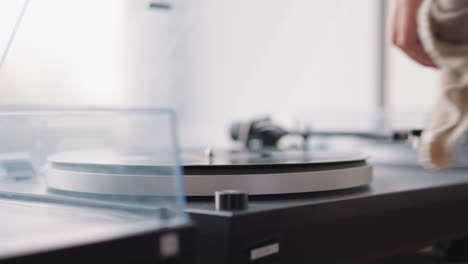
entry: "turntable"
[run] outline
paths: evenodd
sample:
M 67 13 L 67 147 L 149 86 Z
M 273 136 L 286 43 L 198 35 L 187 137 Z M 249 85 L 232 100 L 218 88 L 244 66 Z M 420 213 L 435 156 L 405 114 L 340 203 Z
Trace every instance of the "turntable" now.
M 202 151 L 185 151 L 182 159 L 184 166 L 185 194 L 189 196 L 212 196 L 216 191 L 225 190 L 241 190 L 252 195 L 265 195 L 310 192 L 343 189 L 368 185 L 372 179 L 372 169 L 366 162 L 367 156 L 359 153 L 338 153 L 295 151 L 265 151 L 261 152 L 233 151 L 216 152 L 212 150 Z M 167 177 L 163 176 L 154 177 L 151 175 L 161 175 L 168 169 L 160 158 L 147 155 L 139 156 L 132 155 L 124 151 L 106 150 L 89 150 L 55 154 L 49 157 L 50 166 L 45 173 L 49 187 L 63 191 L 108 194 L 150 195 L 157 189 L 159 194 L 165 192 Z
M 249 123 L 248 129 L 241 127 L 237 122 L 231 129 L 231 135 L 234 140 L 241 140 L 237 133 L 244 133 L 245 140 L 242 144 L 244 148 L 234 148 L 230 150 L 216 150 L 208 148 L 204 150 L 184 149 L 182 153 L 182 161 L 184 173 L 185 191 L 186 196 L 213 196 L 216 191 L 229 190 L 240 190 L 251 195 L 266 195 L 300 193 L 346 189 L 365 186 L 372 182 L 372 168 L 367 162 L 368 157 L 363 153 L 341 152 L 311 151 L 306 148 L 282 150 L 277 146 L 280 137 L 284 136 L 287 132 L 265 119 Z M 166 153 L 133 153 L 124 149 L 111 148 L 105 149 L 92 148 L 69 152 L 54 153 L 48 157 L 48 165 L 45 174 L 49 188 L 74 194 L 85 193 L 108 195 L 151 195 L 156 189 L 160 195 L 166 192 L 167 179 L 166 174 L 171 174 L 171 168 L 166 159 Z M 251 147 L 255 140 L 257 148 Z

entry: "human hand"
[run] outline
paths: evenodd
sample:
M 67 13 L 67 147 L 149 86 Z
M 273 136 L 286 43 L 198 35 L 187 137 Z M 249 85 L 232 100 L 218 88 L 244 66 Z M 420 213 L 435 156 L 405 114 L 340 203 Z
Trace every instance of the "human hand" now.
M 418 26 L 417 22 L 418 10 L 423 0 L 394 0 L 391 28 L 391 40 L 394 45 L 399 48 L 410 57 L 417 62 L 425 66 L 430 67 L 437 68 L 433 61 L 425 51 L 419 39 L 418 32 Z

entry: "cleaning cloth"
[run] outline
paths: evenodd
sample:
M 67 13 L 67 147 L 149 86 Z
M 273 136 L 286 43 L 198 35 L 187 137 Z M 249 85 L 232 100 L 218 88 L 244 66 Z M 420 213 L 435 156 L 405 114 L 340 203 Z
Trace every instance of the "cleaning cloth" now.
M 454 149 L 457 142 L 465 133 L 468 128 L 468 0 L 424 0 L 419 10 L 418 20 L 419 30 L 419 36 L 423 46 L 432 58 L 439 69 L 441 74 L 439 95 L 431 115 L 430 120 L 420 140 L 420 160 L 424 166 L 432 168 L 446 168 L 452 166 L 454 159 Z

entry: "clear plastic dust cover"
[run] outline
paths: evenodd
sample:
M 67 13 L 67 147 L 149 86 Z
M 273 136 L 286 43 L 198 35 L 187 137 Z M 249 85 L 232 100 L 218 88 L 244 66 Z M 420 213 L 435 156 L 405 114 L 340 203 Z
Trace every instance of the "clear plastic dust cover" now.
M 14 39 L 29 5 L 29 0 L 2 0 L 0 3 L 0 70 L 2 67 L 2 65 L 5 60 L 10 49 L 13 43 Z
M 183 211 L 184 203 L 182 183 L 173 113 L 169 110 L 42 110 L 0 111 L 0 206 L 2 210 L 2 238 L 0 242 L 1 254 L 9 253 L 14 254 L 29 248 L 62 246 L 85 241 L 144 232 L 182 223 L 188 219 Z

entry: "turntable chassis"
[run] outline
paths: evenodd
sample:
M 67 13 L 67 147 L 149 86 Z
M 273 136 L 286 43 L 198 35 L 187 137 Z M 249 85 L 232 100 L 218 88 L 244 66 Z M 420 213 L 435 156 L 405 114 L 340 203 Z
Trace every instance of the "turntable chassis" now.
M 370 187 L 325 192 L 267 196 L 251 196 L 248 209 L 241 211 L 216 211 L 213 199 L 198 197 L 189 198 L 188 211 L 198 226 L 197 263 L 210 264 L 289 263 L 298 264 L 321 263 L 381 263 L 376 260 L 401 252 L 415 251 L 437 241 L 446 241 L 468 235 L 468 214 L 466 210 L 468 202 L 468 170 L 429 171 L 418 168 L 374 167 L 374 181 Z M 251 253 L 258 249 L 269 249 L 268 253 L 272 253 L 254 261 L 251 260 Z

